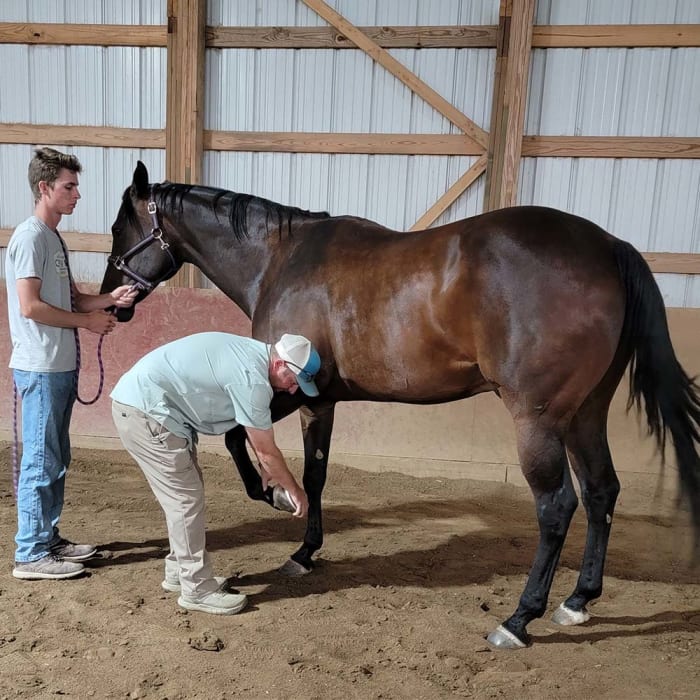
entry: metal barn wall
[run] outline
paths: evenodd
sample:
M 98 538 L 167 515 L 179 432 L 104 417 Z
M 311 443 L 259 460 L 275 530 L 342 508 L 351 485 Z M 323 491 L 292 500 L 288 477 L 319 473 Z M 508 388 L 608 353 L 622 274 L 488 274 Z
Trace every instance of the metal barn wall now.
M 0 122 L 63 125 L 87 125 L 163 129 L 165 125 L 166 88 L 166 53 L 164 48 L 155 48 L 0 44 Z M 61 222 L 64 230 L 108 235 L 125 187 L 130 181 L 137 158 L 149 164 L 154 179 L 164 178 L 164 151 L 126 148 L 72 147 L 58 144 L 57 149 L 77 155 L 83 167 L 80 183 L 81 201 L 72 216 Z M 0 4 L 0 22 L 143 24 L 164 25 L 167 21 L 165 0 L 123 0 L 119 2 L 96 0 L 3 0 Z M 25 174 L 34 149 L 29 145 L 0 144 L 0 228 L 12 228 L 32 213 L 33 203 Z M 106 263 L 106 253 L 71 253 L 71 268 L 76 279 L 85 282 L 101 282 Z M 0 252 L 3 279 L 5 247 Z M 48 142 L 38 145 L 55 145 Z
M 219 130 L 455 134 L 455 127 L 359 49 L 206 49 L 205 128 Z M 697 136 L 700 131 L 700 49 L 594 49 L 533 49 L 525 134 L 546 135 L 654 135 Z M 203 181 L 307 208 L 368 217 L 398 230 L 408 229 L 476 159 L 468 156 L 254 153 L 211 151 L 204 154 Z M 162 129 L 165 124 L 166 48 L 1 45 L 0 122 L 103 125 Z M 586 216 L 645 251 L 700 252 L 700 160 L 564 158 L 524 158 L 521 169 L 519 202 L 552 205 Z M 482 127 L 490 126 L 495 49 L 443 49 L 390 49 L 390 53 Z M 84 147 L 64 147 L 83 161 L 82 202 L 64 226 L 76 231 L 107 233 L 137 158 L 147 163 L 153 180 L 164 179 L 165 157 L 162 150 Z M 328 3 L 356 25 L 497 25 L 500 0 L 336 0 Z M 540 24 L 663 23 L 700 23 L 700 3 L 696 0 L 539 0 L 535 21 Z M 77 23 L 166 24 L 166 0 L 133 0 L 118 3 L 100 0 L 2 0 L 0 21 Z M 206 23 L 213 26 L 320 26 L 326 23 L 303 3 L 294 0 L 209 0 Z M 32 210 L 25 174 L 32 147 L 4 144 L 0 146 L 0 227 L 12 228 Z M 700 275 L 656 274 L 668 306 L 700 307 Z M 481 177 L 437 220 L 437 224 L 476 214 L 483 209 L 483 181 Z M 76 279 L 99 282 L 107 257 L 101 253 L 75 253 L 71 259 Z
M 208 49 L 205 128 L 226 130 L 388 133 L 460 133 L 455 127 L 360 50 Z M 208 183 L 224 183 L 231 189 L 259 194 L 272 200 L 336 214 L 351 214 L 366 217 L 398 230 L 408 229 L 477 158 L 473 157 L 327 154 L 299 154 L 208 152 L 205 157 L 205 176 Z M 389 52 L 483 128 L 489 128 L 495 49 L 402 49 Z M 389 0 L 382 2 L 341 1 L 328 3 L 358 26 L 474 25 L 498 24 L 499 0 Z M 214 26 L 318 26 L 326 23 L 300 2 L 231 2 L 216 0 L 209 3 L 207 24 Z M 474 215 L 482 211 L 483 183 L 468 190 L 438 223 Z
M 700 132 L 700 48 L 620 48 L 554 49 L 533 49 L 525 131 L 530 135 L 663 136 L 697 136 Z M 592 220 L 645 252 L 700 252 L 700 160 L 665 159 L 539 158 L 522 160 L 519 199 L 521 204 L 541 204 L 567 210 Z M 539 0 L 535 20 L 536 24 L 663 24 L 700 22 L 700 3 L 696 0 L 615 0 Z M 700 275 L 656 274 L 667 306 L 700 308 Z

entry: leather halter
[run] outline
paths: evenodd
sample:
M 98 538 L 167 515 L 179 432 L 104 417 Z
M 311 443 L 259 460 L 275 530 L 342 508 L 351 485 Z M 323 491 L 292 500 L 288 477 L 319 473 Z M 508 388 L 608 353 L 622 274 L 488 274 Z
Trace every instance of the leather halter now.
M 151 190 L 147 211 L 151 217 L 152 226 L 150 234 L 121 256 L 110 255 L 107 260 L 120 272 L 131 279 L 137 289 L 150 292 L 161 282 L 170 277 L 177 271 L 178 266 L 170 250 L 170 244 L 163 239 L 163 232 L 158 221 L 158 210 Z M 129 267 L 129 261 L 138 254 L 150 246 L 155 240 L 159 242 L 161 250 L 166 252 L 170 260 L 170 269 L 153 282 L 147 280 Z

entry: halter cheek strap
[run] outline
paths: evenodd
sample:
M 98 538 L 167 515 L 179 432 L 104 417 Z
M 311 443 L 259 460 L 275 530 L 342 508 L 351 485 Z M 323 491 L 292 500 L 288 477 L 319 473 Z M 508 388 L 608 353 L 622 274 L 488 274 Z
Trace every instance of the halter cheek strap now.
M 109 256 L 108 262 L 123 274 L 132 280 L 137 288 L 150 293 L 159 283 L 173 275 L 177 271 L 178 266 L 170 249 L 170 245 L 163 238 L 163 232 L 158 219 L 158 210 L 151 190 L 147 210 L 151 218 L 152 227 L 149 235 L 134 246 L 121 256 Z M 170 267 L 164 274 L 154 281 L 147 280 L 129 267 L 129 261 L 138 254 L 150 246 L 155 240 L 159 242 L 161 250 L 169 256 Z

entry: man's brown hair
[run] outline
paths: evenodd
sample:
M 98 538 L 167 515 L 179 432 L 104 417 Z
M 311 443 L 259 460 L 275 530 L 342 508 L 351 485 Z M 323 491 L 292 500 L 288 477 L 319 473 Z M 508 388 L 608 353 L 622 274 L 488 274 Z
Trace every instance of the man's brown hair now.
M 66 169 L 74 173 L 81 173 L 82 167 L 76 156 L 65 154 L 48 147 L 35 149 L 35 154 L 30 162 L 28 170 L 28 180 L 36 203 L 41 197 L 39 183 L 44 180 L 49 186 L 53 186 L 61 169 Z

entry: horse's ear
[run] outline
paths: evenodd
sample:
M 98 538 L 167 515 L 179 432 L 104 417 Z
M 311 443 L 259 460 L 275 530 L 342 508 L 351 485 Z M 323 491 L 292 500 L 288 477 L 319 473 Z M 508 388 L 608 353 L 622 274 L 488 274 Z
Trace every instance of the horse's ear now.
M 132 193 L 137 197 L 142 199 L 147 197 L 149 192 L 149 178 L 146 166 L 139 160 L 136 167 L 133 175 L 132 188 Z

